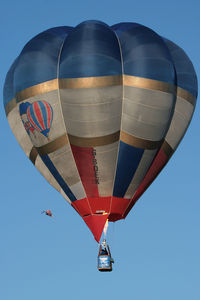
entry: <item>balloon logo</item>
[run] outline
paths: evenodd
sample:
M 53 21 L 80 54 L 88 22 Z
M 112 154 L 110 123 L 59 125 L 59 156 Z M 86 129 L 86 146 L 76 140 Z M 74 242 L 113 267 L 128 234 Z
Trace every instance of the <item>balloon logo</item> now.
M 32 126 L 34 128 L 43 135 L 48 138 L 48 136 L 53 119 L 53 110 L 50 104 L 45 101 L 37 101 L 28 106 L 27 113 L 27 117 L 29 122 Z

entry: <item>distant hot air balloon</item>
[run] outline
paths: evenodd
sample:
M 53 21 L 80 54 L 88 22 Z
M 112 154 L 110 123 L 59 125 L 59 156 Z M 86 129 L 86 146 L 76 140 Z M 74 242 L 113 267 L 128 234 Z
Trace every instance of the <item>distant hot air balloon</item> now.
M 43 210 L 41 213 L 41 214 L 46 213 L 44 214 L 50 217 L 53 217 L 53 215 L 51 211 L 52 210 Z
M 58 27 L 42 32 L 27 43 L 11 67 L 6 78 L 4 90 L 4 103 L 8 121 L 14 134 L 28 157 L 50 184 L 57 189 L 81 216 L 92 232 L 96 240 L 99 241 L 106 221 L 115 221 L 125 218 L 132 207 L 166 164 L 173 154 L 184 135 L 192 117 L 197 97 L 197 78 L 191 61 L 182 49 L 145 26 L 134 23 L 121 23 L 111 26 L 98 21 L 86 21 L 75 27 Z M 35 136 L 23 126 L 27 122 L 27 126 L 35 129 Z M 50 142 L 45 138 L 50 134 Z

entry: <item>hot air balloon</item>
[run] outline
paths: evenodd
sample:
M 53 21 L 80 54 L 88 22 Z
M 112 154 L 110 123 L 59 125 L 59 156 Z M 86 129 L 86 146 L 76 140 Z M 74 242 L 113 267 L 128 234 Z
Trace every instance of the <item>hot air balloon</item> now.
M 58 190 L 83 219 L 93 234 L 98 243 L 106 221 L 114 222 L 125 218 L 135 203 L 170 159 L 184 135 L 192 118 L 197 96 L 197 78 L 191 61 L 182 49 L 172 42 L 162 37 L 151 29 L 137 23 L 121 23 L 111 26 L 99 21 L 86 21 L 73 28 L 67 26 L 52 28 L 39 34 L 27 43 L 11 67 L 7 75 L 4 88 L 4 105 L 10 127 L 24 151 L 34 165 L 53 187 Z
M 51 211 L 52 210 L 44 210 L 40 213 L 42 214 L 46 213 L 44 214 L 50 217 L 53 217 L 53 215 Z

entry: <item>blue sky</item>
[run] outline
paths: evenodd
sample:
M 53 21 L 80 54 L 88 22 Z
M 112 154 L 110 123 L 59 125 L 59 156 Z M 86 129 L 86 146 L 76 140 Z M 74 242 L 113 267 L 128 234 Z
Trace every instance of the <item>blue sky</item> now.
M 199 153 L 200 144 L 199 139 L 199 105 L 198 101 L 193 119 L 184 139 L 173 157 L 164 170 L 135 206 L 125 221 L 121 221 L 109 227 L 109 239 L 113 256 L 115 258 L 114 271 L 108 274 L 101 273 L 96 270 L 97 245 L 81 218 L 43 178 L 28 160 L 16 141 L 9 127 L 2 104 L 0 107 L 1 151 L 1 168 L 0 235 L 1 239 L 0 252 L 0 300 L 48 299 L 101 299 L 105 297 L 112 299 L 163 300 L 169 299 L 200 300 L 200 289 L 199 285 L 200 273 L 200 210 L 199 187 L 200 182 L 199 169 L 200 162 Z M 37 0 L 33 1 L 20 1 L 2 0 L 1 5 L 0 35 L 1 39 L 1 57 L 0 82 L 2 91 L 6 74 L 11 64 L 26 42 L 38 33 L 51 27 L 66 25 L 75 26 L 86 19 L 99 19 L 110 25 L 124 21 L 138 22 L 147 26 L 176 43 L 184 49 L 192 61 L 199 78 L 200 28 L 199 16 L 200 4 L 199 0 L 165 1 L 126 0 L 120 1 L 106 0 L 64 1 L 60 0 L 54 1 Z M 51 219 L 41 215 L 40 211 L 51 207 L 56 217 Z

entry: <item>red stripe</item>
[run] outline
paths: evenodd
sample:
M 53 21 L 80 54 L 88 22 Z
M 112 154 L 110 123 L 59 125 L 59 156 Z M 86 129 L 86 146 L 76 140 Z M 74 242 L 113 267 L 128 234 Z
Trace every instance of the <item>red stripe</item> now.
M 38 103 L 36 102 L 34 103 L 33 104 L 33 108 L 36 119 L 37 117 L 38 122 L 44 131 L 46 129 L 45 126 L 42 114 L 41 109 Z
M 45 109 L 46 107 L 47 117 L 47 127 L 49 130 L 50 127 L 52 115 L 51 114 L 51 110 L 48 103 L 44 101 Z
M 158 175 L 164 167 L 168 161 L 169 159 L 165 153 L 161 148 L 149 169 L 142 182 L 139 186 L 134 196 L 124 214 L 124 218 L 125 218 L 132 208 L 136 202 L 146 190 Z
M 99 196 L 98 189 L 98 168 L 95 156 L 95 152 L 94 148 L 90 147 L 88 148 L 71 145 L 72 150 L 73 154 L 79 174 L 85 190 L 87 197 L 97 197 Z
M 40 129 L 33 120 L 30 113 L 29 108 L 28 106 L 27 114 L 29 119 L 32 126 L 40 132 L 42 131 Z

